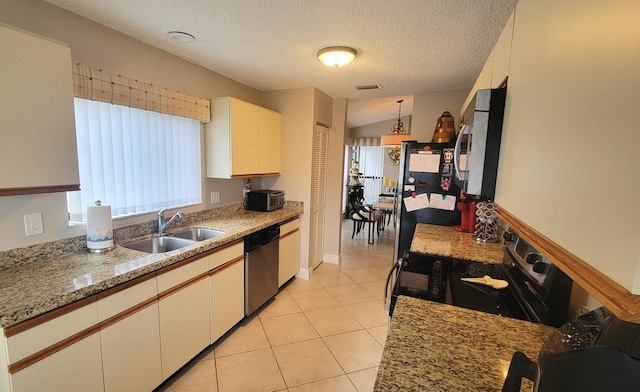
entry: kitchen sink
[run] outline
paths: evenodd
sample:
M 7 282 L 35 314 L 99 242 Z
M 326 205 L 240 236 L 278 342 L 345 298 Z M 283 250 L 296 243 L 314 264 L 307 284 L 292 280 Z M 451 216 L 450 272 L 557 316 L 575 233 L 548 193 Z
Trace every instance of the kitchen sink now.
M 190 240 L 195 241 L 201 241 L 217 237 L 225 234 L 225 232 L 220 230 L 210 229 L 199 227 L 195 227 L 188 230 L 174 233 L 173 236 L 177 238 Z
M 197 242 L 188 239 L 165 236 L 160 237 L 154 237 L 137 241 L 122 246 L 124 247 L 148 253 L 163 253 L 182 248 Z

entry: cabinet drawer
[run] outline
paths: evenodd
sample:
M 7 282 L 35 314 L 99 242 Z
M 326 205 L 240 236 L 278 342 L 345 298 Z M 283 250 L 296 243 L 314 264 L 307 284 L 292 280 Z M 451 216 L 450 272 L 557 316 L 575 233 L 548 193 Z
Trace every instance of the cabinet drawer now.
M 11 364 L 37 352 L 53 345 L 73 335 L 97 325 L 98 319 L 97 303 L 94 297 L 88 300 L 87 304 L 71 311 L 65 312 L 72 306 L 77 306 L 77 304 L 72 304 L 8 328 L 4 331 L 7 337 L 7 348 L 10 365 Z M 22 330 L 25 325 L 27 329 Z
M 244 245 L 243 241 L 238 241 L 227 246 L 223 248 L 208 256 L 209 262 L 209 271 L 231 260 L 244 255 Z
M 104 321 L 153 297 L 157 297 L 157 285 L 155 276 L 143 277 L 114 288 L 99 294 L 98 299 L 98 315 L 100 323 Z
M 204 256 L 203 258 L 193 261 L 164 273 L 158 275 L 157 279 L 158 289 L 158 293 L 161 293 L 169 289 L 179 285 L 193 278 L 207 273 L 209 269 L 209 260 Z
M 288 233 L 300 228 L 300 218 L 291 221 L 280 225 L 280 235 L 282 236 Z

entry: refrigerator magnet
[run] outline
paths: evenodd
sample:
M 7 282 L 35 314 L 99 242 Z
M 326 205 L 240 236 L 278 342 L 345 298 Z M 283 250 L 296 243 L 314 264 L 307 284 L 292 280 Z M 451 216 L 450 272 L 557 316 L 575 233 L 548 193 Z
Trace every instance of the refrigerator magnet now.
M 441 181 L 440 185 L 441 187 L 444 191 L 448 191 L 450 187 L 450 177 L 441 177 Z
M 454 149 L 448 148 L 444 149 L 443 150 L 443 154 L 444 162 L 446 163 L 450 163 L 453 161 L 454 153 Z

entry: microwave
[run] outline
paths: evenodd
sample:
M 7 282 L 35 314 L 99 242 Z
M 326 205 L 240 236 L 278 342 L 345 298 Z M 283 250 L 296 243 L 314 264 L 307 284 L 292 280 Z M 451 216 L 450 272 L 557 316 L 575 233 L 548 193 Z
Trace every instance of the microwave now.
M 485 196 L 494 201 L 501 140 L 506 94 L 506 88 L 478 90 L 463 118 L 465 122 L 457 137 L 454 153 L 454 164 L 456 176 L 453 181 L 468 194 Z
M 266 212 L 275 210 L 283 207 L 284 203 L 284 192 L 277 190 L 257 190 L 255 191 L 251 191 L 246 194 L 245 207 L 246 210 L 260 211 L 264 211 Z

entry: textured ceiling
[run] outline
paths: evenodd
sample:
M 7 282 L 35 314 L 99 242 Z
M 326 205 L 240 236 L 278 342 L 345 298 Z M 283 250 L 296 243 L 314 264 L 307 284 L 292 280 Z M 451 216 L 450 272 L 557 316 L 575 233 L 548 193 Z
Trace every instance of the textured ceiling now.
M 316 87 L 332 97 L 359 100 L 359 112 L 349 110 L 348 126 L 356 126 L 397 117 L 397 97 L 429 91 L 471 88 L 517 1 L 505 0 L 244 0 L 45 0 L 51 3 L 193 62 L 247 85 L 263 91 L 307 87 Z M 354 47 L 359 53 L 354 62 L 342 68 L 329 68 L 319 63 L 315 54 L 321 47 L 343 45 Z M 169 38 L 166 33 L 175 30 L 188 32 L 196 37 L 196 42 L 179 43 Z M 388 105 L 376 104 L 367 109 L 367 99 L 387 97 Z M 380 84 L 382 89 L 359 91 L 354 86 Z M 403 115 L 411 114 L 410 108 L 403 105 Z M 376 113 L 376 121 L 367 119 Z

